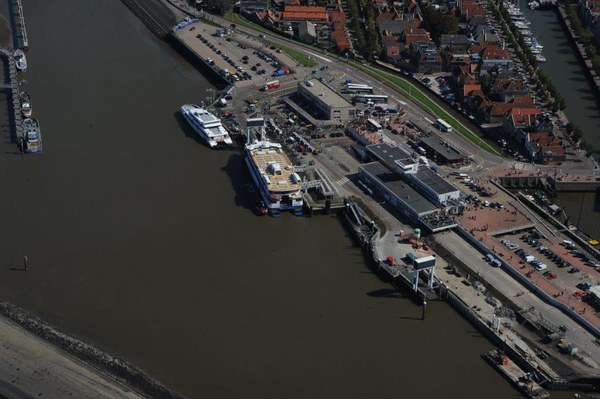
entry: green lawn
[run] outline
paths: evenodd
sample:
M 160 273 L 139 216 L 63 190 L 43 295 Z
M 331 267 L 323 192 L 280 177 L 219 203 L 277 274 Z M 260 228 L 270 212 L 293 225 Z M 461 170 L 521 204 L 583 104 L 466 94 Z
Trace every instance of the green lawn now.
M 270 46 L 274 46 L 281 49 L 285 53 L 302 65 L 306 67 L 311 67 L 316 65 L 316 61 L 309 56 L 301 52 L 269 41 L 265 41 L 266 44 Z
M 261 32 L 270 34 L 274 34 L 274 32 L 267 29 L 255 23 L 250 21 L 244 17 L 236 13 L 232 12 L 228 12 L 222 17 L 238 25 L 247 27 Z

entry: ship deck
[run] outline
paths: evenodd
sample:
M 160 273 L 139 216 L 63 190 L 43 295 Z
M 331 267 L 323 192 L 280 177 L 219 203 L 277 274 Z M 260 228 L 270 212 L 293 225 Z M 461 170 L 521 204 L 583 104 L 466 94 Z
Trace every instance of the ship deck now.
M 268 187 L 269 191 L 274 192 L 286 192 L 297 191 L 301 189 L 301 183 L 294 183 L 291 178 L 291 177 L 294 172 L 289 160 L 282 150 L 270 149 L 261 149 L 259 150 L 255 149 L 251 151 L 254 162 L 258 167 L 262 174 L 268 176 L 270 180 Z M 268 165 L 275 162 L 281 166 L 281 175 L 275 175 L 267 172 Z

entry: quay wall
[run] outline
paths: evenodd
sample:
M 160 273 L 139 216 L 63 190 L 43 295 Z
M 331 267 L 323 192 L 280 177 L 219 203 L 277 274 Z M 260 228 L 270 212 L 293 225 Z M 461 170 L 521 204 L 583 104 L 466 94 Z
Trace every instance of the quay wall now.
M 167 41 L 209 80 L 211 84 L 216 86 L 221 90 L 230 83 L 214 68 L 210 65 L 198 54 L 191 49 L 187 44 L 174 34 L 170 33 L 165 38 Z
M 499 348 L 518 366 L 527 372 L 535 373 L 538 381 L 548 380 L 548 376 L 534 366 L 520 353 L 509 344 L 506 341 L 503 337 L 491 329 L 486 322 L 475 314 L 469 305 L 462 300 L 458 295 L 444 285 L 440 287 L 440 296 L 444 299 L 490 340 L 493 344 Z
M 597 338 L 600 338 L 600 330 L 585 319 L 575 311 L 565 304 L 556 300 L 546 293 L 507 263 L 501 258 L 497 258 L 501 262 L 503 271 L 504 270 L 512 277 L 524 286 L 531 291 L 543 301 L 555 307 L 564 313 Z M 458 226 L 455 230 L 462 238 L 485 255 L 491 252 L 487 247 L 467 231 L 460 226 Z
M 124 381 L 145 396 L 160 399 L 180 399 L 183 397 L 178 395 L 147 375 L 142 371 L 120 359 L 98 349 L 82 341 L 59 330 L 34 316 L 15 306 L 7 303 L 0 303 L 0 314 L 30 332 L 60 348 L 71 355 L 108 373 Z
M 556 179 L 550 176 L 503 176 L 498 178 L 502 186 L 506 188 L 529 188 L 533 189 L 538 188 L 550 189 L 556 192 L 596 192 L 600 186 L 600 181 L 595 180 L 591 181 L 568 181 Z
M 165 39 L 167 35 L 178 22 L 172 11 L 160 0 L 121 0 L 156 36 L 162 39 Z

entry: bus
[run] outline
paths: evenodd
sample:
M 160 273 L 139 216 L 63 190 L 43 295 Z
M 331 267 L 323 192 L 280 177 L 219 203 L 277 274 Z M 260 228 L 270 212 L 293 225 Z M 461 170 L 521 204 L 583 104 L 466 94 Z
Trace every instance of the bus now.
M 373 119 L 369 118 L 367 121 L 368 126 L 369 126 L 375 130 L 377 131 L 382 130 L 382 125 Z
M 356 84 L 348 83 L 345 88 L 346 92 L 351 93 L 367 93 L 372 94 L 373 92 L 373 87 L 369 86 L 365 84 Z
M 356 102 L 364 103 L 368 103 L 369 101 L 376 104 L 387 103 L 388 101 L 388 97 L 389 96 L 385 95 L 361 94 L 363 95 L 356 95 L 352 98 Z
M 434 125 L 440 130 L 444 132 L 450 132 L 452 131 L 452 127 L 446 122 L 442 119 L 437 119 Z

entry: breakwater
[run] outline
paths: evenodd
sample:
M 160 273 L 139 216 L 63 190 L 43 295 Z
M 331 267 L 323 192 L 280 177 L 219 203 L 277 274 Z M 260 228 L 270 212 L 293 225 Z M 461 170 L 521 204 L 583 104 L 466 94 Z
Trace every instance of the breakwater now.
M 181 399 L 182 397 L 175 393 L 130 364 L 95 347 L 75 337 L 65 333 L 25 311 L 9 303 L 0 303 L 0 314 L 19 325 L 28 331 L 53 344 L 75 357 L 125 381 L 131 386 L 145 395 L 155 398 L 164 399 Z

